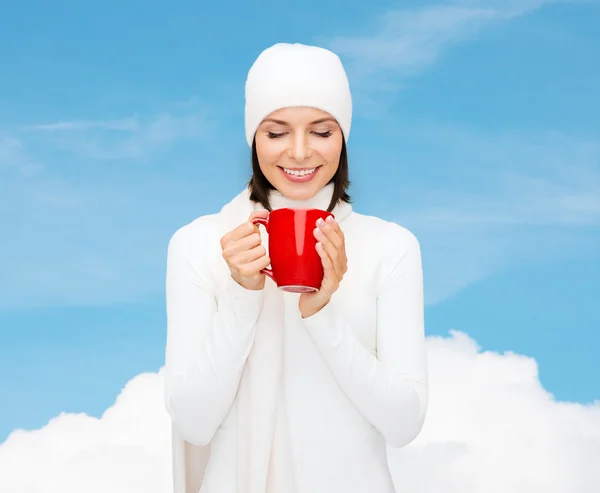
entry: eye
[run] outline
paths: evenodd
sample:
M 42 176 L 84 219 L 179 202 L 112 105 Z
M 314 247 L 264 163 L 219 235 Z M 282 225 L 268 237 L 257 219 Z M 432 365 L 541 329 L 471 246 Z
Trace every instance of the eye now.
M 332 132 L 331 131 L 327 131 L 325 132 L 312 132 L 316 135 L 322 138 L 327 138 L 331 136 L 332 134 Z
M 285 133 L 281 133 L 267 132 L 268 138 L 273 139 L 280 138 L 285 135 Z

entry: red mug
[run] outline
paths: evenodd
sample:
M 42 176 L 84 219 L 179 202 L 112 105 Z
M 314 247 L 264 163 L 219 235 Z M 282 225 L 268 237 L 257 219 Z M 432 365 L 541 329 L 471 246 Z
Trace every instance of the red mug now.
M 320 218 L 325 219 L 334 214 L 320 209 L 297 209 L 283 208 L 270 212 L 268 218 L 256 218 L 251 222 L 264 225 L 268 234 L 269 255 L 271 262 L 271 269 L 264 269 L 260 271 L 271 278 L 281 290 L 296 293 L 307 293 L 314 292 L 320 289 L 324 273 L 321 259 L 315 247 L 317 242 L 312 231 L 316 228 L 316 221 Z

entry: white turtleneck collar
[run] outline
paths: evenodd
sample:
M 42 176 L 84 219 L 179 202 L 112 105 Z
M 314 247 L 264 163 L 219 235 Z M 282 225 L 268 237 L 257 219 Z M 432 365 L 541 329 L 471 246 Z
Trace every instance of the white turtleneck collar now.
M 269 196 L 269 200 L 272 210 L 284 208 L 298 208 L 296 209 L 309 208 L 327 210 L 329 206 L 333 193 L 334 187 L 333 183 L 330 183 L 317 192 L 313 197 L 307 200 L 294 200 L 284 197 L 278 190 L 272 190 Z M 338 202 L 332 212 L 338 222 L 340 222 L 348 216 L 352 210 L 351 204 L 343 202 Z M 264 208 L 257 202 L 254 207 L 255 210 Z

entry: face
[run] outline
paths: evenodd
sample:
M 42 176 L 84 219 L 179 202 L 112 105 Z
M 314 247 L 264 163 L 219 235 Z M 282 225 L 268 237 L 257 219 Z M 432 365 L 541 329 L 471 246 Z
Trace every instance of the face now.
M 290 107 L 275 111 L 262 121 L 256 133 L 256 150 L 260 168 L 267 179 L 284 197 L 294 200 L 306 200 L 311 198 L 330 181 L 338 169 L 342 147 L 343 137 L 340 127 L 331 115 L 318 109 L 306 107 Z

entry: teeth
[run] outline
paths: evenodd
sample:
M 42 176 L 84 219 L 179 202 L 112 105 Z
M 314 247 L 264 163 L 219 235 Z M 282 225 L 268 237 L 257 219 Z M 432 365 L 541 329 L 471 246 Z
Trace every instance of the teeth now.
M 300 171 L 283 168 L 285 172 L 291 175 L 296 176 L 305 176 L 313 173 L 316 169 L 316 168 L 309 169 Z

